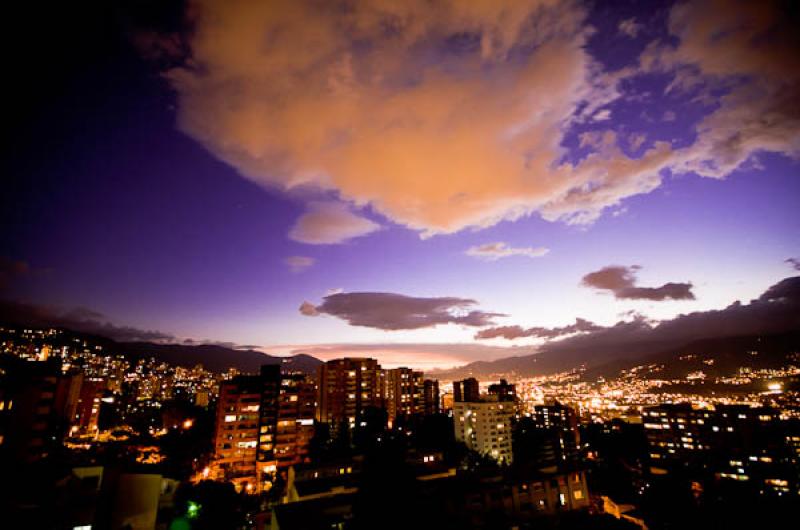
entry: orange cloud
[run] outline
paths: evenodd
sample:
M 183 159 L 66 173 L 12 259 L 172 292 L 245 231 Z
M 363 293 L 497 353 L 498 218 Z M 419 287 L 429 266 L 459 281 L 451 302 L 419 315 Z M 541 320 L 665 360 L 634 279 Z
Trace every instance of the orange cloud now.
M 526 214 L 568 192 L 572 185 L 569 166 L 556 167 L 562 130 L 591 89 L 587 79 L 590 60 L 584 49 L 583 11 L 569 2 L 356 2 L 351 10 L 300 2 L 276 3 L 196 1 L 191 63 L 167 74 L 179 94 L 181 128 L 247 177 L 264 185 L 287 189 L 309 185 L 332 191 L 359 206 L 369 204 L 381 215 L 427 235 L 453 232 L 469 226 L 486 226 Z M 524 47 L 536 50 L 531 53 L 512 55 L 512 50 Z
M 370 206 L 376 213 L 427 236 L 489 225 L 538 212 L 546 219 L 586 224 L 626 197 L 652 191 L 661 184 L 661 171 L 668 167 L 714 177 L 727 174 L 758 149 L 797 152 L 797 58 L 786 59 L 796 43 L 778 30 L 778 43 L 758 40 L 775 20 L 768 8 L 737 10 L 678 5 L 672 12 L 671 30 L 680 40 L 679 47 L 652 45 L 641 66 L 606 74 L 586 53 L 585 9 L 577 2 L 497 0 L 383 1 L 340 3 L 195 0 L 190 10 L 194 30 L 188 38 L 192 59 L 166 74 L 179 96 L 179 127 L 245 176 L 261 185 L 286 190 L 310 187 L 326 191 L 357 207 Z M 608 105 L 619 98 L 618 81 L 659 66 L 689 78 L 745 74 L 765 80 L 727 95 L 722 108 L 701 123 L 697 145 L 677 151 L 660 141 L 632 160 L 618 148 L 616 135 L 609 131 L 593 153 L 577 165 L 563 161 L 562 138 L 572 124 L 611 117 Z M 312 234 L 299 240 L 314 243 L 337 243 L 354 236 L 346 224 L 332 226 L 321 241 Z M 756 106 L 744 104 L 762 94 Z

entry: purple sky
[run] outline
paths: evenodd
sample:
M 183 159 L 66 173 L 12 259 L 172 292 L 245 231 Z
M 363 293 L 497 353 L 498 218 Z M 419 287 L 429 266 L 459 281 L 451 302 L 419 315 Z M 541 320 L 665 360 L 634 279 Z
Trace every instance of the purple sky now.
M 607 326 L 636 312 L 658 320 L 750 300 L 794 270 L 786 259 L 800 256 L 800 181 L 798 177 L 800 67 L 796 36 L 769 3 L 740 8 L 664 3 L 637 10 L 634 3 L 551 3 L 491 2 L 482 10 L 444 1 L 434 10 L 413 2 L 381 11 L 360 6 L 348 15 L 292 3 L 293 8 L 247 9 L 237 3 L 197 2 L 192 19 L 182 11 L 112 15 L 117 24 L 106 29 L 105 13 L 85 20 L 82 41 L 69 42 L 71 32 L 55 31 L 52 44 L 64 36 L 52 70 L 31 68 L 19 88 L 18 133 L 5 169 L 12 177 L 1 201 L 1 297 L 58 309 L 89 308 L 113 323 L 192 339 L 252 344 L 280 354 L 301 350 L 329 357 L 352 351 L 376 355 L 387 364 L 447 366 L 481 358 L 497 358 L 542 341 L 536 338 L 474 340 L 475 332 L 495 326 L 562 327 L 581 319 Z M 598 285 L 582 279 L 609 266 L 625 267 Z

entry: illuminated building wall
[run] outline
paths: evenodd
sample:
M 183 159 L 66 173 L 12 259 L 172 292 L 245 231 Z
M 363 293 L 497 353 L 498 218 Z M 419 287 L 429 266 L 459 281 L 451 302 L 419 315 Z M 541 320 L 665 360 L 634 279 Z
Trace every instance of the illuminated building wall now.
M 384 407 L 384 373 L 376 360 L 367 358 L 345 358 L 329 361 L 319 367 L 319 392 L 317 420 L 331 424 L 334 429 L 344 422 L 352 428 L 367 407 Z
M 468 448 L 491 457 L 499 461 L 508 463 L 512 462 L 512 421 L 514 417 L 514 407 L 512 403 L 486 400 L 478 402 L 455 401 L 453 411 L 455 434 L 456 440 L 464 443 Z
M 306 461 L 308 457 L 308 446 L 314 434 L 314 419 L 316 407 L 316 396 L 317 390 L 315 382 L 302 374 L 283 375 L 281 383 L 275 451 L 278 468 L 285 468 Z
M 386 400 L 389 419 L 393 421 L 398 417 L 406 417 L 424 412 L 424 384 L 423 373 L 404 367 L 386 370 Z
M 211 474 L 212 478 L 229 480 L 239 488 L 254 489 L 257 482 L 256 469 L 256 456 L 259 439 L 259 413 L 262 396 L 262 380 L 260 376 L 238 376 L 222 384 L 218 403 L 214 449 L 215 451 Z
M 578 418 L 573 408 L 557 403 L 546 405 L 538 405 L 534 407 L 534 412 L 532 416 L 536 429 L 542 432 L 538 462 L 541 466 L 560 466 L 566 463 L 574 462 L 579 459 L 579 450 L 580 444 Z
M 437 380 L 426 379 L 424 382 L 424 411 L 426 415 L 438 414 L 441 410 L 440 399 L 439 384 Z

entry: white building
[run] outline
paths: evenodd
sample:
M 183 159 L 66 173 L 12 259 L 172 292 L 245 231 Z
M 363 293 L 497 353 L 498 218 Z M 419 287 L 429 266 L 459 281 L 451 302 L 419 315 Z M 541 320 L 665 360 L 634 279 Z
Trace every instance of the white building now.
M 514 416 L 514 402 L 485 401 L 478 402 L 455 402 L 453 411 L 455 434 L 457 440 L 465 443 L 468 448 L 491 457 L 501 462 L 512 463 L 512 420 Z

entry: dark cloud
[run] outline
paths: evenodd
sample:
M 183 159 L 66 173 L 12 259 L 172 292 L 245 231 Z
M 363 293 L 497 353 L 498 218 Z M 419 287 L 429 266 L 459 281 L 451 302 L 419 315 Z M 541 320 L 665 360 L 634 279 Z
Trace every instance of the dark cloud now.
M 0 289 L 4 289 L 10 286 L 12 282 L 19 278 L 29 275 L 31 271 L 30 267 L 27 262 L 20 260 L 14 260 L 6 257 L 0 256 Z
M 328 314 L 347 321 L 350 325 L 368 327 L 385 330 L 404 330 L 424 328 L 450 323 L 476 327 L 492 325 L 494 317 L 506 316 L 498 313 L 492 313 L 471 309 L 477 302 L 471 299 L 451 297 L 413 297 L 392 293 L 368 292 L 330 294 L 324 298 L 322 304 L 315 306 L 309 302 L 304 302 L 299 309 L 301 313 L 307 316 L 316 316 L 320 314 Z
M 560 327 L 547 328 L 543 327 L 533 327 L 525 329 L 518 325 L 512 326 L 504 326 L 489 328 L 479 331 L 475 336 L 476 339 L 504 338 L 510 340 L 527 337 L 550 339 L 561 337 L 578 333 L 584 333 L 597 331 L 603 329 L 603 327 L 581 318 L 576 318 L 576 323 Z
M 174 340 L 174 336 L 155 330 L 143 330 L 128 326 L 120 326 L 112 324 L 104 315 L 96 311 L 81 307 L 66 310 L 54 307 L 37 305 L 14 301 L 0 300 L 0 322 L 17 325 L 62 327 L 75 331 L 100 335 L 121 342 L 155 341 L 160 342 Z
M 800 259 L 798 258 L 789 258 L 784 261 L 787 263 L 791 266 L 796 270 L 800 271 Z
M 635 265 L 630 267 L 620 266 L 609 266 L 583 276 L 582 285 L 596 289 L 609 291 L 618 299 L 638 299 L 655 301 L 672 300 L 695 300 L 692 290 L 692 283 L 680 283 L 672 282 L 666 283 L 659 287 L 642 287 L 636 286 L 636 273 L 641 267 Z
M 187 338 L 182 341 L 182 344 L 189 346 L 217 346 L 230 349 L 241 350 L 258 350 L 262 348 L 260 345 L 240 344 L 234 342 L 228 341 L 198 340 Z

